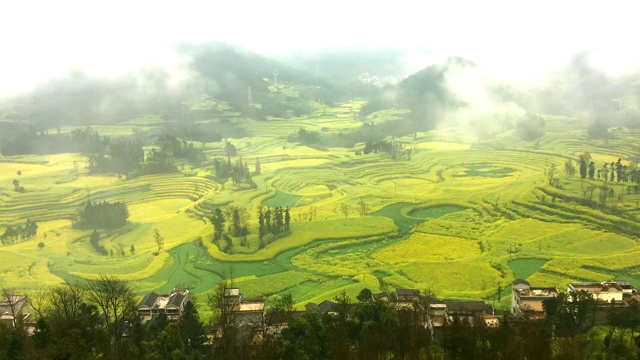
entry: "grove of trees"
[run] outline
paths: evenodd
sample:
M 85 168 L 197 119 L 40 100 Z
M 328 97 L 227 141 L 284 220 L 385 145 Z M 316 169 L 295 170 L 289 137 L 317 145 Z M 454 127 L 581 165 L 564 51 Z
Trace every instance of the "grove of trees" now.
M 29 219 L 27 219 L 24 227 L 18 226 L 14 227 L 10 226 L 7 227 L 2 235 L 0 235 L 0 240 L 4 246 L 5 245 L 12 244 L 26 240 L 34 237 L 37 233 L 38 226 L 36 222 Z
M 128 218 L 129 214 L 126 204 L 123 202 L 118 202 L 110 203 L 105 201 L 99 202 L 92 202 L 88 201 L 79 213 L 79 221 L 73 225 L 80 228 L 95 229 L 114 229 L 125 225 Z

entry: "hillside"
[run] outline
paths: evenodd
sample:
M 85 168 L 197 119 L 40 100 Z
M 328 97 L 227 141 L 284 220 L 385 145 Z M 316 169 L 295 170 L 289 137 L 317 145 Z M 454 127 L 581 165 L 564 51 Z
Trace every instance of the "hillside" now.
M 476 64 L 461 58 L 449 58 L 445 63 L 432 65 L 404 79 L 397 84 L 384 87 L 362 109 L 361 113 L 366 116 L 378 110 L 393 108 L 403 108 L 411 111 L 407 118 L 411 120 L 408 124 L 413 131 L 420 130 L 429 130 L 435 127 L 444 113 L 463 107 L 465 103 L 449 88 L 447 81 L 448 73 L 466 68 L 473 68 Z
M 28 122 L 38 129 L 60 125 L 107 125 L 152 115 L 171 121 L 209 119 L 220 113 L 214 105 L 196 110 L 185 104 L 206 97 L 227 103 L 233 111 L 248 111 L 248 88 L 251 87 L 256 117 L 281 116 L 287 112 L 298 114 L 307 114 L 311 111 L 308 102 L 334 102 L 344 99 L 345 93 L 327 81 L 252 52 L 221 44 L 182 47 L 181 52 L 186 59 L 186 67 L 179 74 L 162 67 L 149 67 L 115 77 L 94 76 L 80 71 L 71 71 L 65 75 L 50 79 L 27 92 L 1 100 L 1 119 Z M 273 70 L 278 70 L 278 87 L 274 87 Z M 286 91 L 291 87 L 295 87 L 295 91 Z

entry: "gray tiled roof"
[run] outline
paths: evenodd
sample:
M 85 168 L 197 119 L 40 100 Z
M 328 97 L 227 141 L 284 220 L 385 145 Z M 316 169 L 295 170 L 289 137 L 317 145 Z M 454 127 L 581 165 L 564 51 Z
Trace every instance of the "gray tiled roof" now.
M 153 308 L 159 296 L 159 295 L 154 292 L 152 292 L 145 295 L 145 296 L 141 301 L 138 306 L 138 308 L 145 306 L 149 308 Z

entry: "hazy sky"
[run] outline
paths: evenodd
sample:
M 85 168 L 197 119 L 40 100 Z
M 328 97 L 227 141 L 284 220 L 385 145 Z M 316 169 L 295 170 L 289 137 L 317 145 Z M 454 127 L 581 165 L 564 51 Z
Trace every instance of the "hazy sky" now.
M 4 1 L 0 3 L 0 93 L 23 89 L 47 78 L 75 69 L 106 76 L 114 75 L 150 64 L 177 67 L 180 62 L 173 50 L 178 43 L 189 42 L 225 41 L 264 53 L 284 53 L 300 50 L 316 50 L 327 46 L 372 47 L 400 47 L 414 50 L 408 58 L 412 65 L 419 68 L 443 56 L 455 55 L 469 58 L 497 75 L 509 77 L 534 76 L 547 69 L 564 64 L 578 51 L 594 51 L 593 62 L 612 71 L 622 71 L 637 65 L 640 41 L 635 27 L 640 8 L 637 1 L 588 2 L 584 1 L 376 1 L 323 0 L 317 1 L 57 1 Z

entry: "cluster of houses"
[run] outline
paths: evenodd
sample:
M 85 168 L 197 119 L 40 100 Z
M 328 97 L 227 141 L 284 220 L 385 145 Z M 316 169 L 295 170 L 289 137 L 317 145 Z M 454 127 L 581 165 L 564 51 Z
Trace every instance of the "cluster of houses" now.
M 391 301 L 401 319 L 402 314 L 412 314 L 410 318 L 429 330 L 434 338 L 446 326 L 457 320 L 463 321 L 470 326 L 497 327 L 505 314 L 497 315 L 492 306 L 487 304 L 482 300 L 425 300 L 418 289 L 397 289 L 394 294 L 383 293 L 371 294 L 371 301 Z M 304 311 L 290 311 L 285 314 L 266 307 L 263 299 L 246 299 L 239 288 L 226 288 L 224 294 L 224 305 L 235 327 L 247 329 L 278 334 L 288 326 L 288 322 L 309 312 L 315 312 L 319 314 L 338 314 L 340 310 L 350 313 L 355 304 L 340 304 L 330 301 L 325 301 L 319 304 L 311 303 L 307 304 Z M 597 303 L 594 313 L 594 325 L 606 324 L 607 313 L 611 308 L 627 308 L 630 302 L 640 300 L 640 296 L 630 283 L 620 280 L 614 280 L 605 282 L 573 283 L 567 284 L 567 293 L 582 291 L 589 293 Z M 512 298 L 510 315 L 514 317 L 544 318 L 543 302 L 560 294 L 556 287 L 535 287 L 525 280 L 517 279 L 512 284 Z M 189 289 L 174 289 L 170 294 L 160 295 L 152 292 L 144 296 L 138 305 L 138 313 L 143 322 L 150 321 L 164 313 L 169 321 L 174 321 L 180 318 L 189 299 Z M 12 295 L 0 301 L 0 321 L 9 326 L 14 326 L 20 317 L 25 324 L 31 322 L 26 295 Z M 221 334 L 219 325 L 210 329 L 208 336 L 211 342 Z
M 432 300 L 426 301 L 418 289 L 397 289 L 394 294 L 385 293 L 371 294 L 371 301 L 391 301 L 400 318 L 405 314 L 413 314 L 409 317 L 429 330 L 434 338 L 455 320 L 463 321 L 466 325 L 494 328 L 499 326 L 502 319 L 506 316 L 505 312 L 497 313 L 492 306 L 481 300 Z M 336 316 L 340 310 L 350 313 L 355 304 L 341 304 L 331 301 L 317 303 L 307 303 L 304 310 L 291 311 L 286 314 L 265 307 L 265 300 L 258 299 L 246 300 L 239 288 L 227 288 L 225 292 L 225 302 L 235 327 L 246 329 L 244 333 L 253 328 L 256 332 L 265 331 L 271 334 L 278 334 L 288 326 L 288 322 L 309 312 L 315 312 L 321 315 L 328 314 Z M 626 281 L 613 280 L 604 282 L 574 283 L 567 284 L 567 293 L 582 291 L 589 293 L 596 301 L 594 325 L 606 324 L 608 311 L 614 308 L 626 308 L 632 300 L 640 300 L 633 286 Z M 544 318 L 543 301 L 557 296 L 561 293 L 556 287 L 535 287 L 525 280 L 517 279 L 512 284 L 512 301 L 509 315 L 515 318 Z M 161 296 L 151 293 L 144 297 L 139 306 L 139 312 L 142 318 L 149 320 L 156 314 L 163 312 L 171 319 L 178 317 L 188 298 L 188 290 L 179 290 L 168 295 Z M 220 327 L 213 326 L 208 337 L 212 340 L 219 335 Z
M 637 293 L 636 289 L 629 283 L 623 280 L 610 280 L 612 281 L 598 282 L 572 283 L 567 283 L 567 293 L 579 292 L 583 291 L 591 295 L 595 301 L 596 307 L 594 313 L 593 325 L 606 325 L 608 312 L 612 309 L 620 309 L 628 307 L 631 301 L 640 301 L 640 297 Z M 511 313 L 516 316 L 527 316 L 531 318 L 544 318 L 544 313 L 543 302 L 548 299 L 556 297 L 560 294 L 557 288 L 543 287 L 535 287 L 525 280 L 517 279 L 512 284 L 512 298 Z

